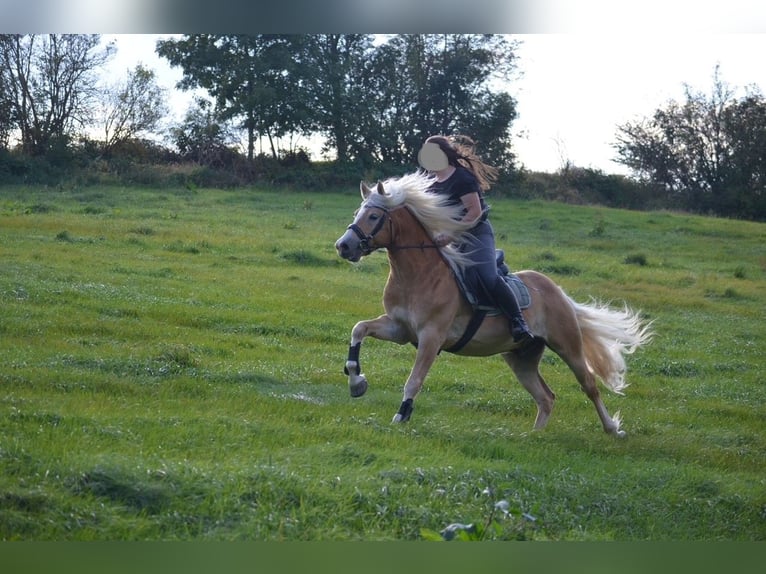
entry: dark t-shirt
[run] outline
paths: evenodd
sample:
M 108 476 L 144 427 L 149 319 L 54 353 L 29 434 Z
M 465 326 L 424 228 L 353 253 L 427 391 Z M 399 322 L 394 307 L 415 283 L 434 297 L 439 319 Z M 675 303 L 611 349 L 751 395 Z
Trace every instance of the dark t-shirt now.
M 488 207 L 484 200 L 483 194 L 478 181 L 474 175 L 468 170 L 462 166 L 458 166 L 453 174 L 444 181 L 435 183 L 431 186 L 430 191 L 447 197 L 451 205 L 460 205 L 462 202 L 461 198 L 465 195 L 475 192 L 479 194 L 482 211 L 486 213 Z

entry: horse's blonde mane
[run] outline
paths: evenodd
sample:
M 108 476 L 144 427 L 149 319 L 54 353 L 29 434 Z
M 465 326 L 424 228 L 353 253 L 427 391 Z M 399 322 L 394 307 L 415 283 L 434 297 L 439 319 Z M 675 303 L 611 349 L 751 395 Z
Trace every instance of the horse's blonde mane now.
M 462 205 L 449 205 L 447 197 L 427 191 L 437 179 L 424 171 L 420 170 L 403 176 L 386 179 L 381 183 L 385 193 L 381 194 L 374 191 L 367 198 L 363 204 L 391 209 L 398 207 L 407 207 L 424 227 L 432 238 L 442 234 L 447 236 L 454 242 L 461 242 L 472 225 L 460 221 L 463 210 Z M 445 255 L 460 265 L 465 265 L 468 261 L 466 257 L 450 246 L 443 248 Z

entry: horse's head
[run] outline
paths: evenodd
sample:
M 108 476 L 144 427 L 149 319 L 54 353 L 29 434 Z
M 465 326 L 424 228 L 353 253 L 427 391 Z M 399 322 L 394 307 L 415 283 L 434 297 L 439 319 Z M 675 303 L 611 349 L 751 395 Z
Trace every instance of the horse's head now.
M 385 247 L 390 241 L 390 225 L 385 224 L 390 221 L 388 210 L 383 200 L 387 194 L 381 181 L 372 190 L 364 182 L 360 182 L 360 189 L 363 200 L 362 204 L 356 213 L 353 221 L 348 227 L 346 231 L 335 243 L 335 247 L 340 257 L 355 263 L 378 248 Z

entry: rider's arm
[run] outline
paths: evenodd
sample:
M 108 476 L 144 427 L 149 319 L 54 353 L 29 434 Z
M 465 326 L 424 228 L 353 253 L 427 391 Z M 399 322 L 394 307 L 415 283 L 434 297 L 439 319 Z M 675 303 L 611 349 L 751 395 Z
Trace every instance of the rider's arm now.
M 462 203 L 466 210 L 463 216 L 462 221 L 469 223 L 476 223 L 482 215 L 482 209 L 480 199 L 478 192 L 472 192 L 460 197 Z

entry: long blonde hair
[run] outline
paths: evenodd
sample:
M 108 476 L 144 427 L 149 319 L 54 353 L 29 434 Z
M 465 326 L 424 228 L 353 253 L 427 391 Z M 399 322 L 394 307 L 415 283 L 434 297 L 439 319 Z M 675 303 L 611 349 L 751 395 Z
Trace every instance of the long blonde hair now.
M 447 156 L 449 164 L 456 167 L 461 166 L 469 170 L 477 179 L 482 190 L 486 192 L 497 179 L 498 175 L 498 169 L 487 164 L 476 154 L 475 149 L 476 143 L 470 138 L 463 135 L 444 136 L 440 135 L 427 137 L 426 142 L 437 144 Z

